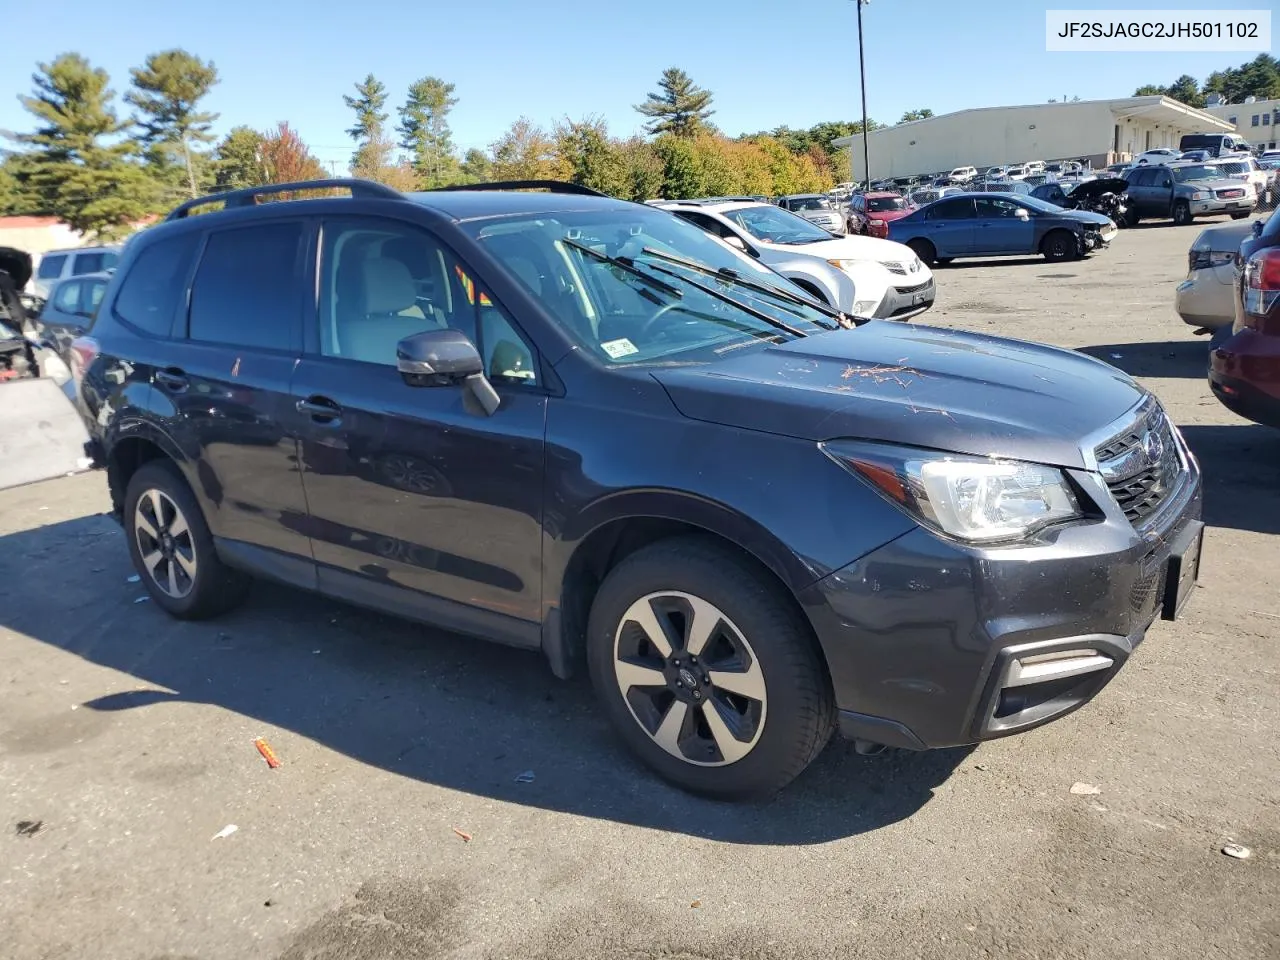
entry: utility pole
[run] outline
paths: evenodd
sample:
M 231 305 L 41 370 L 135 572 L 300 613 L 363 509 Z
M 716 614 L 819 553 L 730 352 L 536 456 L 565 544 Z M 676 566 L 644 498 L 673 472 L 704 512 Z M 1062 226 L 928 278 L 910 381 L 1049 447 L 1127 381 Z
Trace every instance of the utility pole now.
M 862 7 L 871 0 L 854 0 L 857 13 L 860 78 L 861 82 L 862 120 L 862 130 L 864 161 L 864 179 L 865 189 L 869 189 L 871 183 L 869 163 L 868 127 L 863 32 Z

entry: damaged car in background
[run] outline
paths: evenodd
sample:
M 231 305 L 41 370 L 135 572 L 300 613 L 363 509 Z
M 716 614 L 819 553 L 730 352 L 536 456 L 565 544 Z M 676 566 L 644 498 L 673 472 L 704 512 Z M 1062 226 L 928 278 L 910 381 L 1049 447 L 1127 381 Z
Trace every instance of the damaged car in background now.
M 40 377 L 49 377 L 70 397 L 74 388 L 70 370 L 53 346 L 33 332 L 32 323 L 22 291 L 32 275 L 32 257 L 24 251 L 9 247 L 0 247 L 0 382 Z

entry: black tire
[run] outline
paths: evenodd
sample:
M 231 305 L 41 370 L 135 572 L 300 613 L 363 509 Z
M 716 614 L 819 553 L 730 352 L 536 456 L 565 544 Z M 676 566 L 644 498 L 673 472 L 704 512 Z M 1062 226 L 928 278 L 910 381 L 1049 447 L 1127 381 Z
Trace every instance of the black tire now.
M 936 249 L 930 241 L 919 238 L 913 238 L 906 244 L 917 256 L 921 261 L 927 265 L 932 265 L 936 260 Z
M 132 562 L 152 600 L 177 619 L 196 620 L 211 618 L 232 609 L 244 600 L 250 580 L 243 574 L 224 565 L 217 556 L 210 532 L 195 497 L 175 464 L 167 460 L 153 460 L 140 467 L 129 481 L 124 502 L 123 517 L 127 541 Z M 185 531 L 169 538 L 173 555 L 158 560 L 154 569 L 144 562 L 140 539 L 161 548 L 159 540 L 139 531 L 140 516 L 161 534 L 166 529 L 154 523 L 157 503 L 161 504 L 160 512 L 173 517 L 172 526 L 176 528 L 178 515 L 185 521 Z M 179 552 L 195 572 L 188 576 L 177 556 Z M 187 588 L 177 596 L 161 583 Z M 175 507 L 181 514 L 170 514 L 170 506 Z M 168 576 L 172 567 L 174 580 Z
M 1232 220 L 1238 220 L 1243 219 L 1249 216 L 1249 212 L 1237 212 L 1229 214 Z
M 1187 201 L 1183 200 L 1179 200 L 1174 204 L 1172 212 L 1172 218 L 1174 225 L 1183 226 L 1190 225 L 1194 219 Z
M 936 258 L 935 261 L 936 265 L 941 266 L 945 266 L 951 264 L 955 258 L 947 257 L 945 258 Z
M 835 705 L 826 671 L 809 628 L 775 582 L 734 553 L 708 540 L 695 537 L 662 541 L 632 554 L 609 573 L 594 599 L 589 619 L 587 648 L 591 679 L 606 711 L 624 741 L 641 760 L 668 781 L 689 792 L 720 799 L 733 800 L 773 794 L 799 775 L 828 743 L 836 723 Z M 678 756 L 659 745 L 629 704 L 617 673 L 618 648 L 637 628 L 635 620 L 623 620 L 632 606 L 663 592 L 686 594 L 714 608 L 725 636 L 745 638 L 751 671 L 758 667 L 763 697 L 760 701 L 736 698 L 732 704 L 718 687 L 708 684 L 701 708 L 688 702 L 687 748 L 677 741 Z M 716 746 L 704 713 L 712 699 L 732 710 L 744 710 L 750 735 L 749 703 L 761 709 L 752 744 L 742 758 L 727 762 Z M 679 706 L 674 685 L 628 687 L 646 710 L 664 702 L 670 705 L 652 714 L 655 727 Z M 671 672 L 671 659 L 690 667 L 687 651 L 676 650 L 666 659 L 649 647 L 649 661 Z M 694 669 L 716 677 L 714 652 Z M 713 767 L 688 759 L 685 749 L 696 750 Z M 677 621 L 692 625 L 692 617 Z M 723 638 L 705 648 L 711 651 Z
M 1136 207 L 1130 207 L 1127 213 L 1127 226 L 1131 228 L 1139 225 L 1141 219 Z
M 1079 256 L 1077 236 L 1067 230 L 1053 230 L 1044 237 L 1041 244 L 1041 252 L 1046 261 L 1054 263 L 1074 259 Z

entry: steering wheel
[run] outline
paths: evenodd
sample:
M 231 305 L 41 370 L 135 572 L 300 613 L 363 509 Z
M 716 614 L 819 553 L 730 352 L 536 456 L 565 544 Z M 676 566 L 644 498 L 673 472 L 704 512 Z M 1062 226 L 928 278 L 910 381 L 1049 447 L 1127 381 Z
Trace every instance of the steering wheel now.
M 651 317 L 644 321 L 636 334 L 637 339 L 645 339 L 657 322 L 669 312 L 684 305 L 678 302 L 664 305 L 657 310 Z

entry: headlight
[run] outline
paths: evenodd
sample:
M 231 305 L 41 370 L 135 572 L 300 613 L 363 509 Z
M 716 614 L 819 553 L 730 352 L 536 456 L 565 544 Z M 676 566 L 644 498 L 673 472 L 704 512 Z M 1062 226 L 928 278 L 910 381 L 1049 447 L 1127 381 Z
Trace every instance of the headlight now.
M 1199 201 L 1204 200 L 1208 198 L 1208 194 L 1202 191 L 1193 191 L 1191 194 L 1191 199 L 1194 201 Z
M 878 305 L 878 301 L 866 300 L 856 301 L 853 305 L 853 314 L 856 316 L 871 316 Z
M 977 543 L 1023 539 L 1044 526 L 1082 516 L 1078 501 L 1061 470 L 1038 464 L 895 447 L 885 444 L 835 441 L 821 444 L 825 453 L 927 526 L 961 540 Z
M 848 272 L 861 262 L 856 260 L 828 259 L 827 263 L 843 271 Z

